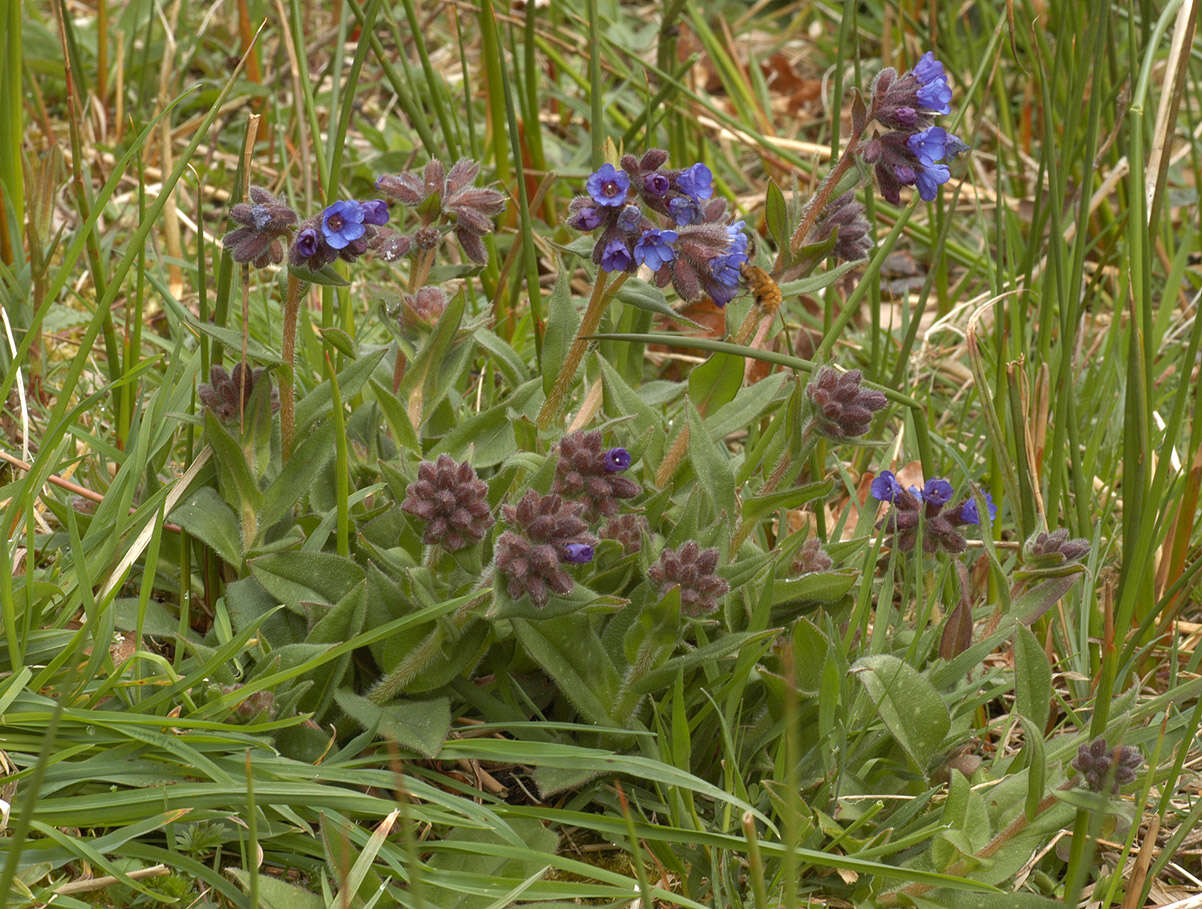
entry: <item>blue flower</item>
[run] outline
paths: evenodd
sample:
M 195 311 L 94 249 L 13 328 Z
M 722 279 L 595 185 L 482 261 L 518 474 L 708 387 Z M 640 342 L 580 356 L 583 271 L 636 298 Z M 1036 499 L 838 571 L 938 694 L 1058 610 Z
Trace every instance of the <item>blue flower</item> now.
M 623 471 L 629 468 L 631 461 L 631 457 L 628 451 L 620 447 L 614 447 L 605 452 L 602 459 L 605 470 L 611 473 Z
M 731 253 L 711 259 L 709 264 L 713 281 L 707 285 L 707 290 L 714 303 L 719 306 L 723 306 L 731 300 L 738 293 L 740 281 L 740 267 L 747 260 L 745 254 Z
M 365 231 L 364 222 L 365 213 L 362 205 L 355 200 L 339 200 L 324 209 L 321 218 L 321 229 L 326 242 L 333 249 L 340 250 L 346 247 L 352 242 L 362 237 Z
M 363 220 L 365 224 L 381 226 L 387 223 L 390 217 L 387 204 L 384 200 L 371 200 L 361 203 L 364 214 Z
M 634 248 L 634 260 L 639 264 L 646 264 L 651 270 L 656 271 L 675 259 L 675 251 L 672 245 L 679 239 L 676 231 L 666 229 L 658 230 L 646 230 L 636 242 Z
M 742 220 L 738 220 L 727 226 L 726 231 L 731 244 L 731 253 L 735 255 L 742 255 L 743 261 L 747 261 L 747 257 L 749 245 L 749 239 L 745 231 L 745 222 Z
M 934 478 L 926 483 L 918 497 L 925 502 L 937 506 L 941 506 L 947 503 L 952 498 L 954 491 L 951 483 L 946 478 Z
M 634 233 L 639 230 L 643 217 L 642 210 L 638 205 L 632 204 L 624 206 L 617 220 L 617 225 L 619 229 L 626 233 Z
M 683 192 L 697 202 L 710 198 L 712 194 L 712 173 L 707 166 L 699 162 L 679 174 L 676 179 L 677 186 Z
M 980 515 L 976 498 L 968 498 L 960 507 L 959 512 L 960 519 L 964 524 L 980 525 Z M 985 501 L 991 522 L 996 518 L 998 510 L 989 493 L 984 491 L 977 491 Z
M 701 218 L 701 212 L 699 204 L 693 198 L 686 196 L 677 196 L 669 200 L 668 206 L 677 227 L 687 226 L 698 222 Z
M 594 546 L 583 543 L 565 543 L 561 548 L 561 560 L 572 563 L 579 564 L 587 563 L 592 561 L 594 557 Z
M 294 250 L 297 257 L 302 260 L 309 259 L 317 253 L 321 240 L 321 235 L 315 228 L 303 228 L 297 235 L 294 242 Z
M 921 170 L 915 175 L 915 183 L 918 189 L 920 197 L 927 202 L 934 200 L 938 193 L 938 187 L 949 180 L 950 172 L 947 166 L 943 164 L 923 165 Z
M 589 194 L 598 205 L 610 207 L 616 207 L 623 204 L 630 186 L 629 177 L 625 171 L 616 169 L 612 164 L 605 163 L 586 180 L 586 187 Z
M 951 90 L 948 84 L 942 63 L 936 60 L 932 52 L 928 51 L 920 59 L 912 71 L 920 85 L 917 91 L 917 101 L 923 109 L 935 114 L 948 114 L 950 110 Z
M 912 71 L 920 83 L 924 85 L 945 77 L 945 71 L 942 63 L 936 59 L 932 51 L 926 51 L 914 66 Z
M 933 126 L 909 136 L 906 141 L 908 149 L 918 158 L 920 163 L 926 166 L 934 165 L 945 157 L 948 143 L 948 133 L 941 127 Z
M 624 240 L 620 238 L 614 238 L 607 243 L 602 252 L 600 260 L 600 267 L 606 271 L 627 271 L 632 270 L 634 260 Z
M 870 493 L 874 499 L 884 502 L 893 502 L 897 496 L 902 494 L 903 490 L 892 471 L 884 470 L 871 482 Z

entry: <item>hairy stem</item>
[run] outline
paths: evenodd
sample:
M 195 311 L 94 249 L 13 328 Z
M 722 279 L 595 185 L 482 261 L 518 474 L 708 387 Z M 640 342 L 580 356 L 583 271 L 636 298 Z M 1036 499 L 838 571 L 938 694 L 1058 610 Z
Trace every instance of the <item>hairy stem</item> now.
M 286 462 L 291 454 L 294 425 L 294 369 L 296 334 L 301 297 L 301 282 L 290 271 L 288 280 L 284 314 L 282 351 L 285 367 L 280 390 L 281 435 L 283 452 L 283 458 Z

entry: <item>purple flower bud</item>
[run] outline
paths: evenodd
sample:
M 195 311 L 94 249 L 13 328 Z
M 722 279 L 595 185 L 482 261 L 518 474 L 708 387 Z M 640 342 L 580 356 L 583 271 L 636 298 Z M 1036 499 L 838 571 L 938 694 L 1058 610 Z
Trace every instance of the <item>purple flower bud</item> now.
M 623 171 L 615 169 L 612 164 L 605 163 L 597 171 L 590 175 L 586 182 L 586 187 L 590 196 L 599 205 L 609 207 L 616 207 L 623 204 L 630 186 L 629 176 Z
M 294 249 L 296 256 L 300 259 L 309 259 L 317 253 L 321 240 L 321 236 L 315 228 L 305 228 L 298 233 L 294 242 Z
M 384 200 L 376 199 L 361 203 L 363 211 L 363 220 L 365 224 L 381 226 L 388 223 L 390 217 L 387 204 Z
M 599 208 L 591 204 L 585 204 L 578 207 L 568 218 L 568 224 L 579 231 L 588 232 L 600 226 L 602 220 Z
M 617 220 L 617 227 L 625 233 L 632 234 L 639 231 L 643 216 L 641 208 L 635 204 L 628 204 L 622 208 Z
M 603 459 L 603 466 L 607 472 L 620 472 L 628 469 L 631 463 L 631 457 L 628 451 L 621 447 L 614 447 L 605 452 Z
M 667 176 L 658 172 L 653 172 L 645 175 L 643 181 L 644 190 L 650 195 L 660 197 L 666 194 L 670 187 L 670 182 Z
M 594 557 L 594 546 L 583 543 L 566 543 L 561 548 L 561 559 L 564 561 L 579 564 L 584 564 L 592 561 Z
M 687 196 L 676 196 L 669 201 L 668 206 L 677 227 L 687 226 L 698 222 L 702 216 L 700 208 L 696 200 Z

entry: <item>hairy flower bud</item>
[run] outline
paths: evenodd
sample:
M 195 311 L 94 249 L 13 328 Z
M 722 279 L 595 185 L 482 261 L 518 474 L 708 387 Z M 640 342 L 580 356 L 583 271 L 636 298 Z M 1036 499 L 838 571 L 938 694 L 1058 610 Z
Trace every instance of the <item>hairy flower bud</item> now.
M 402 510 L 419 518 L 426 524 L 422 542 L 453 552 L 479 542 L 494 522 L 486 497 L 488 488 L 468 462 L 460 463 L 443 453 L 436 462 L 424 461 L 418 466 L 418 479 L 406 487 L 406 497 L 401 505 Z
M 718 552 L 715 548 L 702 550 L 696 541 L 688 541 L 676 550 L 665 548 L 658 561 L 649 568 L 648 577 L 659 586 L 661 598 L 675 586 L 679 586 L 682 610 L 686 615 L 695 616 L 711 614 L 719 608 L 719 599 L 729 591 L 729 583 L 716 574 Z
M 812 382 L 807 385 L 806 393 L 814 405 L 814 429 L 831 439 L 840 440 L 861 436 L 868 430 L 873 414 L 886 406 L 887 398 L 882 392 L 861 388 L 862 375 L 859 370 L 851 370 L 843 374 L 830 366 L 821 368 Z

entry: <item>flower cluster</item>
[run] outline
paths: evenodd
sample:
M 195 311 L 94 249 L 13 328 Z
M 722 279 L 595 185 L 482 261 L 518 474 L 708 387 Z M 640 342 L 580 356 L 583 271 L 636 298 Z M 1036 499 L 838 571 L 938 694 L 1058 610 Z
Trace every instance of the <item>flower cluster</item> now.
M 1062 528 L 1049 533 L 1041 531 L 1030 538 L 1023 547 L 1024 568 L 1053 568 L 1066 563 L 1077 561 L 1088 553 L 1091 547 L 1089 541 L 1081 538 L 1069 539 L 1067 529 Z
M 502 506 L 503 517 L 513 530 L 507 530 L 498 538 L 496 548 L 496 569 L 505 579 L 509 595 L 515 600 L 526 594 L 537 608 L 544 608 L 552 592 L 562 596 L 570 593 L 574 585 L 573 577 L 563 568 L 563 564 L 583 564 L 592 561 L 598 538 L 587 531 L 587 525 L 580 515 L 584 507 L 581 503 L 568 501 L 556 494 L 544 495 L 530 489 L 517 504 Z
M 640 514 L 628 513 L 610 519 L 601 529 L 600 534 L 601 538 L 614 540 L 620 544 L 624 552 L 628 554 L 641 550 L 644 534 L 649 533 L 649 526 L 647 518 Z
M 1103 737 L 1099 737 L 1087 745 L 1081 745 L 1071 765 L 1083 774 L 1085 784 L 1094 792 L 1102 792 L 1109 780 L 1112 794 L 1117 794 L 1120 786 L 1134 780 L 1136 772 L 1143 763 L 1143 759 L 1138 749 L 1128 746 L 1117 746 L 1111 749 Z
M 842 374 L 830 366 L 821 368 L 813 381 L 806 386 L 807 395 L 814 405 L 813 427 L 823 435 L 836 441 L 861 436 L 868 430 L 873 413 L 884 408 L 888 401 L 882 392 L 861 388 L 862 375 L 859 370 L 851 370 Z
M 377 228 L 389 222 L 389 211 L 386 203 L 379 199 L 362 202 L 354 200 L 337 200 L 319 214 L 302 223 L 290 250 L 289 260 L 291 265 L 318 270 L 338 259 L 352 263 L 374 246 L 378 236 Z
M 390 316 L 394 316 L 402 328 L 411 331 L 430 328 L 438 322 L 448 303 L 447 295 L 439 286 L 428 285 L 419 289 L 413 294 L 402 294 L 398 303 L 386 310 Z
M 895 535 L 897 547 L 903 551 L 910 551 L 915 545 L 921 524 L 923 535 L 922 545 L 925 552 L 932 553 L 941 550 L 955 554 L 965 551 L 966 541 L 957 528 L 980 523 L 980 515 L 976 498 L 970 495 L 951 508 L 945 508 L 953 498 L 954 490 L 948 479 L 936 478 L 928 481 L 920 491 L 917 487 L 902 488 L 892 471 L 884 470 L 872 481 L 870 494 L 879 501 L 892 503 L 893 508 L 878 526 L 887 529 Z M 991 521 L 996 517 L 997 509 L 988 492 L 978 491 L 978 495 L 985 501 Z
M 658 561 L 648 569 L 648 577 L 659 586 L 661 597 L 669 592 L 672 587 L 679 586 L 682 612 L 691 616 L 709 615 L 718 610 L 720 598 L 729 591 L 729 583 L 715 573 L 719 554 L 715 548 L 702 550 L 696 541 L 688 541 L 676 550 L 665 548 Z
M 812 244 L 824 243 L 834 233 L 835 239 L 832 251 L 840 261 L 857 261 L 867 256 L 873 241 L 871 230 L 863 204 L 856 199 L 853 192 L 848 192 L 827 204 L 806 241 Z
M 950 113 L 951 90 L 942 64 L 928 50 L 913 68 L 900 76 L 891 68 L 884 68 L 874 81 L 869 116 L 888 131 L 876 135 L 863 146 L 861 154 L 864 161 L 873 166 L 882 197 L 893 204 L 900 203 L 900 188 L 904 185 L 915 185 L 923 201 L 933 201 L 940 186 L 950 178 L 950 170 L 944 162 L 967 150 L 965 144 L 941 127 L 934 125 L 933 117 Z
M 263 368 L 253 369 L 247 364 L 241 362 L 235 365 L 231 375 L 220 365 L 214 364 L 210 370 L 210 382 L 201 384 L 197 390 L 201 402 L 223 421 L 235 421 L 245 409 L 258 382 L 265 381 L 270 385 L 270 379 Z M 279 406 L 278 391 L 272 386 L 271 391 L 272 410 L 277 410 Z
M 817 537 L 810 537 L 804 541 L 795 557 L 791 566 L 791 574 L 798 575 L 828 571 L 832 568 L 833 562 Z
M 452 553 L 482 540 L 486 532 L 495 522 L 486 500 L 487 486 L 478 476 L 469 462 L 460 463 L 443 453 L 436 462 L 424 461 L 418 466 L 418 479 L 406 487 L 406 497 L 401 505 L 401 509 L 425 522 L 423 543 L 437 545 Z
M 476 264 L 486 264 L 488 255 L 482 238 L 494 230 L 493 219 L 506 209 L 506 195 L 490 187 L 477 187 L 473 183 L 479 171 L 479 163 L 469 159 L 461 159 L 448 170 L 443 162 L 432 158 L 421 173 L 411 172 L 379 177 L 375 183 L 379 192 L 418 213 L 422 223 L 411 238 L 400 236 L 388 237 L 382 244 L 382 253 L 386 259 L 406 254 L 412 248 L 430 251 L 439 245 L 445 232 L 453 231 L 465 255 Z
M 559 443 L 560 455 L 556 470 L 553 492 L 581 502 L 584 506 L 583 516 L 590 521 L 599 515 L 611 517 L 618 513 L 618 500 L 632 498 L 642 492 L 639 483 L 619 475 L 630 466 L 631 456 L 625 449 L 618 447 L 602 450 L 602 433 L 598 431 L 579 431 L 564 437 Z
M 601 229 L 591 256 L 602 270 L 632 272 L 643 264 L 653 272 L 656 285 L 665 288 L 670 282 L 683 300 L 696 301 L 704 293 L 722 307 L 739 292 L 741 266 L 748 261 L 748 238 L 742 221 L 727 223 L 725 201 L 713 198 L 712 173 L 703 162 L 684 169 L 666 169 L 667 152 L 655 148 L 637 159 L 634 155 L 622 156 L 620 170 L 607 162 L 586 180 L 587 195 L 578 196 L 570 202 L 568 224 L 586 233 Z
M 229 251 L 234 261 L 241 263 L 252 263 L 257 267 L 279 264 L 283 259 L 283 239 L 289 236 L 298 219 L 297 214 L 281 200 L 265 189 L 252 186 L 249 190 L 250 203 L 237 203 L 230 209 L 230 218 L 241 226 L 223 236 L 223 247 Z

